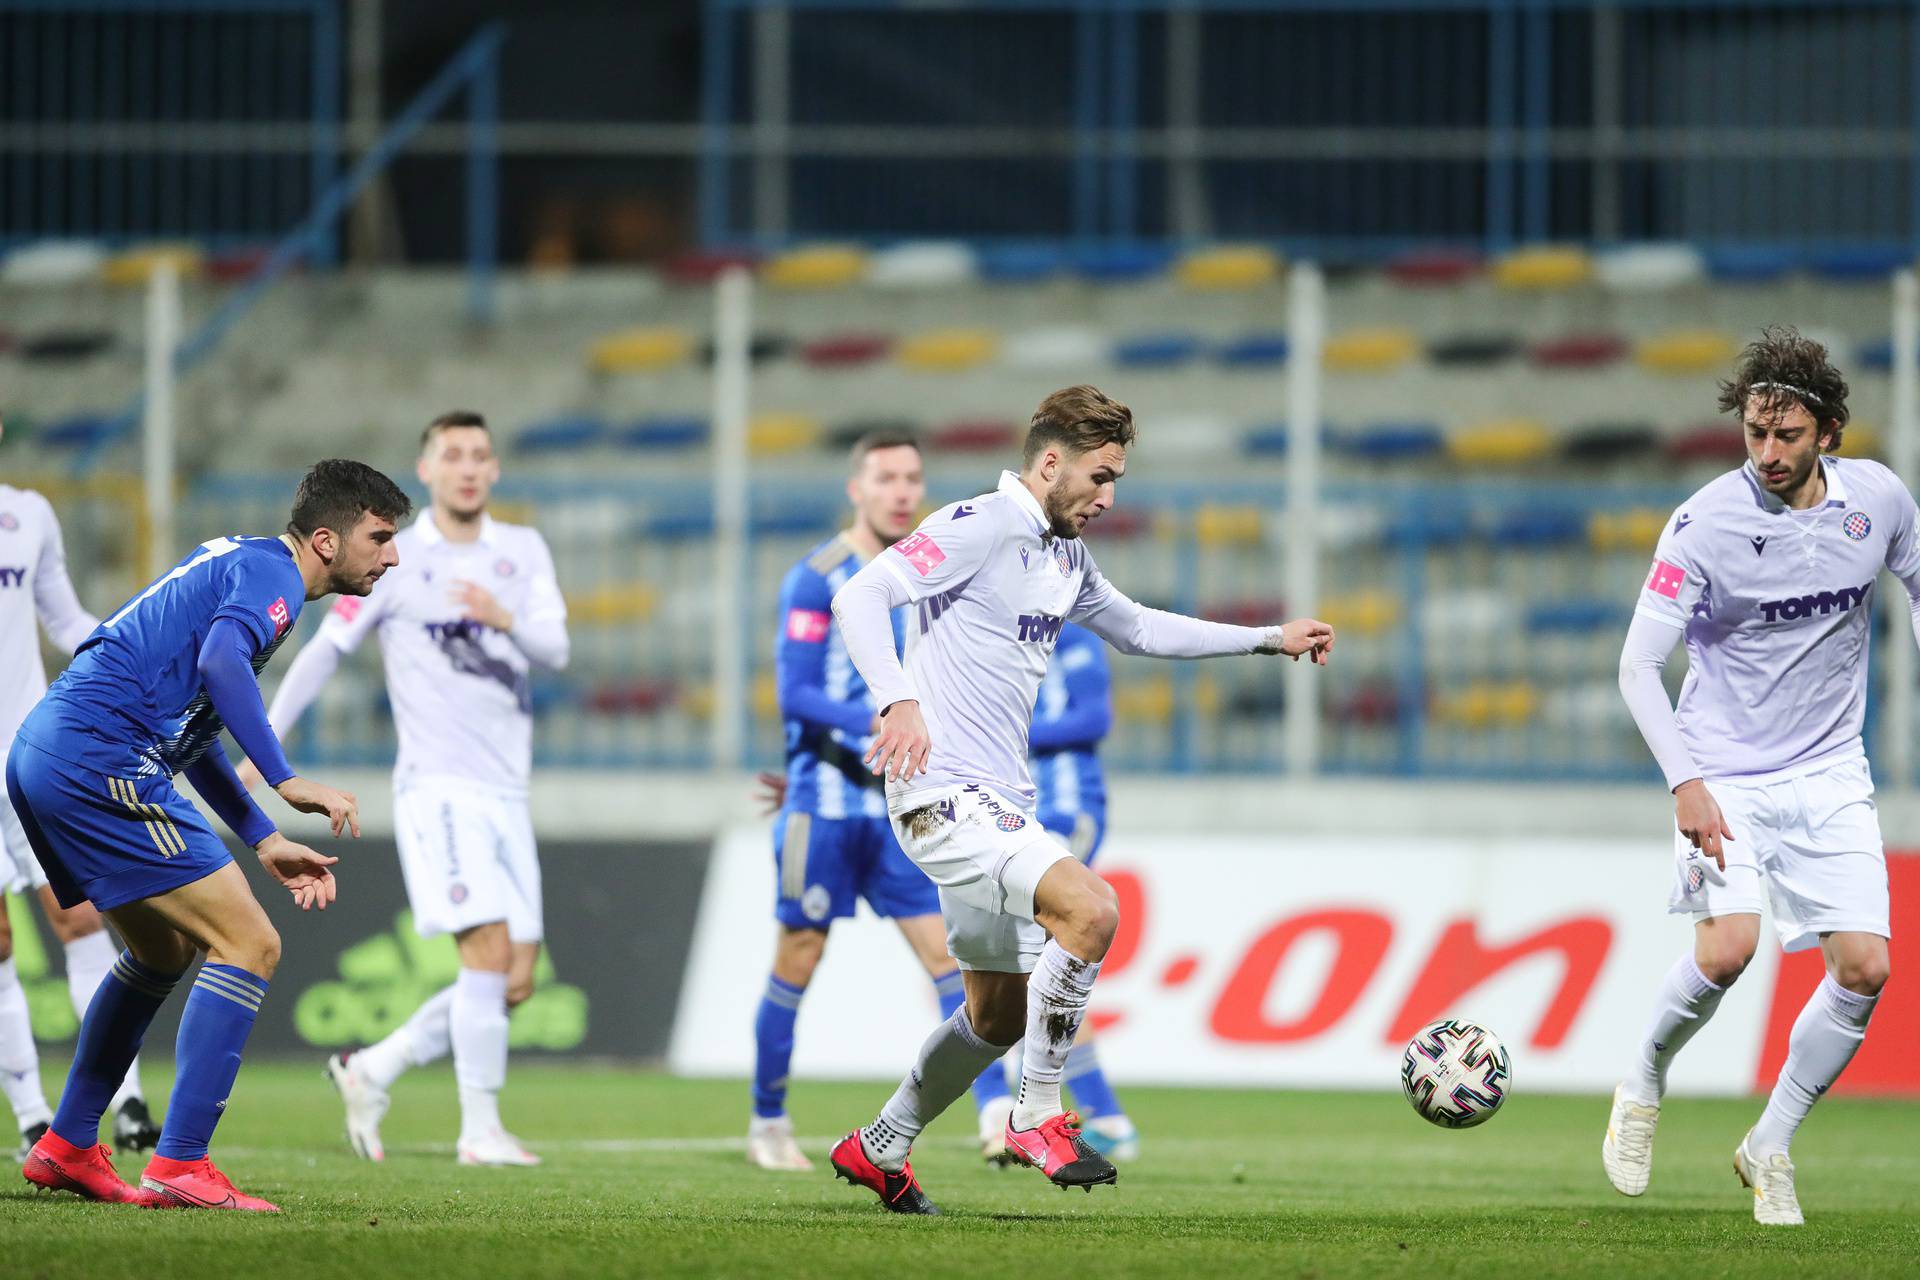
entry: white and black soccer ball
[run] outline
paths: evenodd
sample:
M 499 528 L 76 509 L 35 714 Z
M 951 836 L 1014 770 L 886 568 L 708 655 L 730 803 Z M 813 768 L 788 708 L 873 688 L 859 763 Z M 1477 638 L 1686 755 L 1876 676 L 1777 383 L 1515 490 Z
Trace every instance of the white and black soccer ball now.
M 1477 1024 L 1456 1020 L 1443 1020 L 1427 1025 L 1410 1040 L 1404 1052 L 1401 1076 L 1404 1094 L 1416 1112 L 1429 1122 L 1445 1128 L 1467 1128 L 1482 1124 L 1500 1109 L 1512 1085 L 1509 1054 L 1497 1036 Z

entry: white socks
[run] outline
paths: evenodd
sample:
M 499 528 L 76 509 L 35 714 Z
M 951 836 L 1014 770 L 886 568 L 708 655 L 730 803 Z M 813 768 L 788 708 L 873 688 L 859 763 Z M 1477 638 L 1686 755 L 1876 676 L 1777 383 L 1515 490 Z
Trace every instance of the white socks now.
M 1690 950 L 1673 965 L 1663 983 L 1635 1065 L 1625 1078 L 1623 1096 L 1645 1105 L 1658 1105 L 1664 1093 L 1668 1069 L 1675 1055 L 1713 1015 L 1726 989 L 1707 980 Z
M 1785 1154 L 1801 1121 L 1847 1066 L 1861 1044 L 1878 997 L 1857 994 L 1838 985 L 1830 975 L 1824 977 L 1792 1026 L 1788 1056 L 1761 1118 L 1748 1138 L 1749 1153 L 1763 1160 L 1775 1152 Z
M 454 985 L 450 1008 L 450 1037 L 462 1111 L 462 1138 L 477 1137 L 501 1126 L 496 1098 L 505 1081 L 508 1051 L 507 974 L 462 968 Z
M 922 1044 L 913 1069 L 890 1098 L 875 1121 L 861 1130 L 862 1145 L 869 1159 L 880 1169 L 895 1173 L 905 1165 L 911 1145 L 928 1123 L 960 1097 L 988 1064 L 998 1059 L 1008 1048 L 987 1043 L 973 1030 L 964 1004 Z
M 64 957 L 70 1001 L 78 1019 L 83 1020 L 93 997 L 120 954 L 120 950 L 104 928 L 64 944 Z M 117 1110 L 128 1097 L 142 1097 L 138 1057 L 131 1062 L 121 1084 L 108 1104 L 109 1115 Z
M 1027 1026 L 1022 1057 L 1022 1076 L 1012 1120 L 1012 1128 L 1025 1131 L 1062 1112 L 1061 1085 L 1065 1064 L 1085 1014 L 1090 994 L 1102 964 L 1077 958 L 1049 937 L 1029 981 Z
M 34 1125 L 51 1122 L 52 1114 L 44 1095 L 39 1074 L 39 1061 L 29 1019 L 26 994 L 19 981 L 13 958 L 0 961 L 0 1088 L 12 1109 L 17 1127 L 23 1132 Z M 4 900 L 0 898 L 0 911 L 5 909 Z
M 407 1068 L 426 1065 L 446 1055 L 451 1049 L 452 1010 L 458 984 L 454 983 L 429 997 L 404 1023 L 376 1044 L 354 1056 L 355 1066 L 378 1088 L 386 1090 Z

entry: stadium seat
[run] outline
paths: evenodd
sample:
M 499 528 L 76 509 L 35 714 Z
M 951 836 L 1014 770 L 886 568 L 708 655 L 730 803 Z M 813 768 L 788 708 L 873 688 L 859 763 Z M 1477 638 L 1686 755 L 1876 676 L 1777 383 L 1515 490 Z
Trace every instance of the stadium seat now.
M 1459 690 L 1438 694 L 1433 698 L 1433 717 L 1439 722 L 1461 728 L 1475 730 L 1521 725 L 1533 719 L 1539 712 L 1540 698 L 1538 690 L 1526 681 L 1479 681 Z
M 1111 343 L 1102 333 L 1091 328 L 1071 326 L 1054 326 L 1026 330 L 1008 337 L 1003 344 L 1003 356 L 1010 367 L 1029 370 L 1054 370 L 1083 371 L 1090 367 L 1104 365 L 1109 359 Z
M 42 241 L 14 250 L 0 264 L 0 283 L 15 286 L 62 287 L 98 278 L 106 259 L 105 249 L 94 241 Z
M 1884 373 L 1890 371 L 1893 365 L 1894 349 L 1892 340 L 1889 338 L 1861 344 L 1855 350 L 1855 361 L 1858 366 L 1871 371 Z
M 1815 274 L 1832 282 L 1880 282 L 1888 280 L 1894 272 L 1913 263 L 1914 255 L 1910 248 L 1882 248 L 1865 246 L 1849 248 L 1845 247 L 1813 251 L 1807 254 L 1806 265 Z
M 758 265 L 758 257 L 751 250 L 735 249 L 731 250 L 696 251 L 679 254 L 667 260 L 661 267 L 661 275 L 668 283 L 678 285 L 710 285 L 728 269 L 735 267 L 751 270 Z
M 891 345 L 891 338 L 877 334 L 850 333 L 818 339 L 804 344 L 800 349 L 801 359 L 809 366 L 825 369 L 847 368 L 871 363 L 886 355 Z
M 1403 608 L 1401 600 L 1391 593 L 1376 589 L 1365 589 L 1349 593 L 1323 597 L 1316 606 L 1315 615 L 1335 628 L 1336 632 L 1349 632 L 1355 634 L 1377 634 L 1394 628 L 1402 620 Z
M 1429 457 L 1444 451 L 1445 441 L 1441 430 L 1436 424 L 1417 422 L 1404 423 L 1379 423 L 1356 429 L 1330 431 L 1327 446 L 1332 450 L 1355 458 L 1376 462 L 1403 461 Z
M 1323 357 L 1325 366 L 1329 371 L 1346 372 L 1378 372 L 1393 368 L 1413 358 L 1419 351 L 1419 342 L 1412 330 L 1396 328 L 1368 328 L 1349 331 L 1329 338 L 1325 345 Z
M 976 266 L 980 279 L 987 282 L 1021 284 L 1038 282 L 1060 274 L 1066 267 L 1066 256 L 1059 247 L 1051 244 L 1018 244 L 984 248 L 980 252 Z
M 1116 682 L 1113 689 L 1113 708 L 1116 719 L 1154 724 L 1165 724 L 1171 720 L 1174 705 L 1173 682 L 1169 676 L 1159 674 L 1140 680 L 1125 680 Z
M 1123 541 L 1135 539 L 1149 531 L 1153 523 L 1151 516 L 1146 511 L 1134 506 L 1122 506 L 1110 509 L 1098 518 L 1097 524 L 1089 527 L 1088 536 L 1097 538 L 1100 543 Z
M 1426 636 L 1433 637 L 1483 638 L 1510 632 L 1516 621 L 1516 601 L 1512 594 L 1495 588 L 1462 588 L 1451 590 L 1439 590 L 1429 594 L 1421 604 L 1421 624 Z
M 997 351 L 998 337 L 988 331 L 971 329 L 945 329 L 926 332 L 904 339 L 897 348 L 898 359 L 907 368 L 930 372 L 955 372 L 975 367 L 991 359 Z
M 675 542 L 710 539 L 714 534 L 715 523 L 712 511 L 702 508 L 683 508 L 651 514 L 637 523 L 634 531 L 636 539 L 643 542 Z
M 1272 597 L 1216 601 L 1202 606 L 1197 615 L 1209 620 L 1238 626 L 1261 627 L 1271 624 L 1287 615 L 1283 599 Z
M 1882 433 L 1874 424 L 1855 421 L 1849 423 L 1843 430 L 1841 442 L 1836 452 L 1836 456 L 1856 458 L 1882 458 L 1885 454 Z
M 162 244 L 141 247 L 109 257 L 100 267 L 100 280 L 113 287 L 136 288 L 145 287 L 156 267 L 163 262 L 170 263 L 183 281 L 197 276 L 203 265 L 203 255 L 196 246 L 185 244 Z
M 1554 600 L 1535 605 L 1528 609 L 1525 621 L 1526 630 L 1533 633 L 1559 633 L 1586 634 L 1624 630 L 1633 609 L 1629 603 L 1603 598 Z
M 1687 429 L 1670 440 L 1665 448 L 1667 456 L 1676 461 L 1722 461 L 1731 465 L 1744 461 L 1747 456 L 1742 431 L 1738 423 L 1729 418 L 1708 421 Z
M 1738 344 L 1731 336 L 1711 330 L 1682 330 L 1643 340 L 1636 350 L 1636 361 L 1644 368 L 1663 374 L 1684 375 L 1724 371 L 1738 350 Z
M 1605 287 L 1620 292 L 1651 292 L 1667 290 L 1701 282 L 1706 276 L 1706 263 L 1699 251 L 1691 246 L 1682 244 L 1642 244 L 1610 250 L 1599 255 L 1594 264 L 1595 278 Z
M 1789 250 L 1765 248 L 1708 249 L 1705 256 L 1708 274 L 1715 282 L 1747 284 L 1772 282 L 1786 275 L 1798 265 L 1798 258 Z
M 1122 339 L 1115 344 L 1112 354 L 1113 362 L 1122 368 L 1137 369 L 1171 368 L 1191 361 L 1201 353 L 1200 338 L 1196 334 L 1175 332 L 1143 335 Z
M 1556 505 L 1528 506 L 1504 513 L 1493 524 L 1489 534 L 1496 548 L 1532 548 L 1562 546 L 1583 540 L 1587 532 L 1588 518 L 1579 511 Z
M 1413 507 L 1398 511 L 1390 517 L 1383 532 L 1384 540 L 1390 545 L 1401 547 L 1441 547 L 1463 542 L 1473 534 L 1472 521 L 1464 511 Z
M 1204 412 L 1155 415 L 1151 447 L 1156 457 L 1178 454 L 1210 461 L 1231 457 L 1239 443 L 1238 430 L 1231 420 L 1223 416 Z
M 1094 283 L 1109 284 L 1131 283 L 1165 272 L 1172 253 L 1161 246 L 1120 244 L 1076 250 L 1070 254 L 1070 264 L 1075 273 Z
M 1195 533 L 1203 549 L 1242 545 L 1258 545 L 1262 540 L 1262 513 L 1258 507 L 1205 504 L 1195 515 Z
M 691 415 L 663 415 L 641 418 L 617 434 L 615 443 L 625 448 L 638 451 L 667 451 L 698 447 L 706 443 L 709 433 L 709 423 L 702 417 Z
M 1652 553 L 1669 517 L 1667 512 L 1655 508 L 1643 507 L 1614 512 L 1595 512 L 1588 518 L 1588 539 L 1590 547 L 1599 552 L 1622 551 Z
M 581 592 L 567 594 L 568 625 L 588 626 L 603 625 L 619 625 L 647 620 L 652 616 L 658 606 L 658 591 L 647 583 L 609 583 Z
M 1398 691 L 1389 683 L 1375 680 L 1360 684 L 1344 695 L 1328 702 L 1327 718 L 1342 723 L 1376 728 L 1389 726 L 1398 722 L 1400 714 Z
M 1283 420 L 1257 425 L 1247 429 L 1242 439 L 1242 448 L 1247 453 L 1255 456 L 1284 457 L 1290 450 L 1292 434 L 1290 424 Z M 1321 432 L 1321 442 L 1323 450 L 1330 449 L 1333 436 L 1332 429 L 1323 425 Z
M 804 414 L 781 412 L 763 412 L 753 416 L 748 426 L 747 445 L 749 454 L 756 457 L 776 456 L 811 448 L 818 442 L 822 433 L 820 422 Z
M 1549 456 L 1553 443 L 1552 433 L 1545 423 L 1532 419 L 1516 418 L 1491 421 L 1471 426 L 1454 433 L 1447 438 L 1447 451 L 1455 461 L 1482 465 L 1503 466 L 1522 465 L 1539 461 Z
M 1226 368 L 1253 370 L 1274 368 L 1283 365 L 1288 358 L 1289 340 L 1285 332 L 1256 332 L 1225 342 L 1215 350 L 1215 358 Z
M 1495 260 L 1491 274 L 1495 283 L 1505 288 L 1523 290 L 1553 290 L 1569 288 L 1586 282 L 1591 275 L 1592 265 L 1588 255 L 1581 249 L 1563 246 L 1538 246 L 1515 251 Z
M 589 350 L 588 365 L 595 373 L 616 374 L 657 370 L 682 363 L 692 354 L 694 343 L 690 333 L 677 328 L 649 327 L 621 331 L 597 340 Z
M 923 433 L 921 424 L 905 418 L 863 418 L 845 420 L 830 426 L 823 435 L 822 447 L 837 452 L 849 451 L 862 437 L 871 434 L 909 434 L 920 437 Z
M 833 530 L 839 513 L 835 510 L 813 505 L 753 510 L 748 521 L 750 536 L 757 538 L 790 537 L 822 538 Z
M 38 430 L 35 439 L 40 448 L 50 450 L 85 450 L 107 443 L 116 435 L 118 428 L 114 419 L 105 414 L 84 413 L 67 416 L 47 423 Z
M 46 332 L 21 341 L 17 348 L 18 355 L 27 361 L 68 362 L 83 360 L 104 353 L 114 345 L 114 335 L 108 330 L 75 329 L 64 329 Z
M 901 289 L 934 288 L 970 283 L 977 277 L 977 266 L 974 252 L 968 245 L 955 241 L 922 241 L 902 243 L 874 253 L 868 263 L 867 282 L 875 287 Z
M 202 265 L 201 274 L 206 280 L 219 284 L 237 284 L 249 279 L 267 262 L 271 255 L 270 246 L 255 246 L 228 250 L 207 256 Z
M 1388 278 L 1399 284 L 1414 286 L 1448 285 L 1461 283 L 1479 273 L 1483 265 L 1480 258 L 1470 253 L 1443 251 L 1418 251 L 1395 258 L 1387 264 L 1385 271 Z
M 1649 457 L 1657 451 L 1660 440 L 1659 431 L 1653 422 L 1642 420 L 1624 420 L 1616 422 L 1597 422 L 1582 424 L 1568 433 L 1562 447 L 1562 456 L 1570 461 L 1600 463 L 1623 462 Z
M 1529 359 L 1535 366 L 1551 369 L 1587 369 L 1614 363 L 1628 352 L 1628 343 L 1622 336 L 1596 332 L 1569 335 L 1536 343 L 1529 352 Z
M 750 336 L 748 346 L 748 359 L 751 364 L 759 364 L 783 357 L 794 351 L 795 347 L 793 340 L 782 335 L 767 333 L 755 333 Z M 710 368 L 715 359 L 715 344 L 710 336 L 699 343 L 697 352 L 699 363 Z
M 1426 350 L 1429 360 L 1440 367 L 1485 367 L 1509 360 L 1519 355 L 1523 348 L 1518 338 L 1502 334 L 1464 334 L 1431 342 Z
M 1228 717 L 1276 721 L 1284 714 L 1285 702 L 1284 681 L 1245 683 L 1235 688 L 1222 709 Z M 1196 696 L 1196 704 L 1202 701 Z
M 1009 451 L 1019 443 L 1020 425 L 1008 420 L 990 418 L 953 421 L 938 427 L 927 436 L 928 447 L 933 450 L 952 453 L 976 453 Z
M 586 707 L 592 712 L 603 715 L 651 716 L 666 711 L 679 701 L 679 687 L 671 680 L 641 678 L 604 684 L 594 689 L 585 700 Z
M 1230 290 L 1247 289 L 1273 283 L 1280 275 L 1281 262 L 1277 254 L 1263 245 L 1221 246 L 1189 252 L 1176 265 L 1175 278 L 1183 287 L 1194 290 Z
M 550 454 L 570 452 L 591 448 L 604 442 L 608 433 L 607 423 L 598 416 L 577 414 L 558 417 L 531 424 L 521 430 L 513 441 L 515 452 L 522 455 Z
M 772 288 L 798 290 L 830 289 L 848 286 L 861 280 L 867 268 L 867 256 L 859 247 L 849 245 L 823 244 L 789 250 L 763 263 L 761 269 L 762 279 Z

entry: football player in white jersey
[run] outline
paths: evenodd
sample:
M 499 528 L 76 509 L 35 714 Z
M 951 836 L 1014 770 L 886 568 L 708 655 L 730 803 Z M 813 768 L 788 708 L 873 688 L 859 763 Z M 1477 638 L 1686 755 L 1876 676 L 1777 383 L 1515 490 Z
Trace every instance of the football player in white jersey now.
M 1670 1061 L 1707 1021 L 1757 950 L 1762 907 L 1769 904 L 1783 950 L 1821 949 L 1827 973 L 1792 1027 L 1786 1061 L 1763 1114 L 1735 1149 L 1734 1170 L 1753 1193 L 1756 1220 L 1782 1226 L 1802 1223 L 1788 1147 L 1799 1124 L 1854 1057 L 1888 974 L 1889 900 L 1887 870 L 1862 738 L 1871 593 L 1883 565 L 1905 585 L 1916 634 L 1920 634 L 1920 539 L 1914 498 L 1897 476 L 1875 461 L 1831 458 L 1848 420 L 1847 385 L 1821 345 L 1779 326 L 1746 349 L 1718 404 L 1742 424 L 1749 461 L 1709 483 L 1680 506 L 1665 529 L 1628 633 L 1620 670 L 1622 692 L 1675 797 L 1675 875 L 1668 910 L 1692 917 L 1695 938 L 1662 985 L 1633 1070 L 1617 1090 L 1601 1155 L 1614 1188 L 1635 1197 L 1648 1187 L 1655 1127 Z M 1659 680 L 1663 664 L 1684 637 L 1690 662 L 1676 712 Z
M 1027 762 L 1034 701 L 1064 619 L 1072 619 L 1125 653 L 1187 658 L 1264 652 L 1326 661 L 1335 637 L 1327 624 L 1309 619 L 1263 629 L 1213 623 L 1142 607 L 1111 585 L 1094 564 L 1079 534 L 1112 503 L 1135 433 L 1130 410 L 1090 386 L 1075 386 L 1050 395 L 1033 415 L 1019 473 L 1003 472 L 997 490 L 938 510 L 910 537 L 879 554 L 836 593 L 832 605 L 850 655 L 873 695 L 882 722 L 865 759 L 887 782 L 888 813 L 902 847 L 939 887 L 949 946 L 963 970 L 966 1002 L 924 1042 L 915 1065 L 874 1121 L 844 1137 L 830 1155 L 837 1174 L 874 1192 L 895 1213 L 937 1213 L 907 1163 L 911 1143 L 987 1066 L 1023 1037 L 1021 1084 L 1005 1136 L 1009 1153 L 1063 1187 L 1113 1183 L 1115 1168 L 1083 1139 L 1076 1117 L 1061 1106 L 1062 1075 L 1119 919 L 1114 891 L 1039 822 Z M 911 604 L 905 666 L 892 646 L 891 609 Z
M 379 637 L 399 742 L 394 774 L 396 839 L 416 929 L 426 938 L 451 932 L 458 943 L 461 968 L 456 983 L 427 1000 L 399 1029 L 366 1050 L 332 1056 L 327 1068 L 345 1103 L 349 1142 L 366 1159 L 384 1159 L 378 1125 L 388 1106 L 388 1087 L 407 1069 L 452 1052 L 462 1111 L 458 1158 L 466 1164 L 535 1165 L 540 1160 L 502 1126 L 497 1099 L 506 1076 L 509 1011 L 531 996 L 543 931 L 541 879 L 527 800 L 531 760 L 530 668 L 563 669 L 569 657 L 566 611 L 547 544 L 536 530 L 495 520 L 486 510 L 500 467 L 485 420 L 478 413 L 455 411 L 438 416 L 424 431 L 416 473 L 431 495 L 430 508 L 397 538 L 403 562 L 367 597 L 338 605 L 291 665 L 268 714 L 278 734 L 290 730 L 344 657 L 372 632 Z
M 0 680 L 0 759 L 9 750 L 17 728 L 47 688 L 36 621 L 60 650 L 71 653 L 99 624 L 79 601 L 68 574 L 60 526 L 52 507 L 41 494 L 0 483 L 0 670 L 9 674 Z M 21 1161 L 50 1124 L 52 1114 L 42 1091 L 26 993 L 17 974 L 4 894 L 33 892 L 64 952 L 69 999 L 80 1018 L 120 952 L 90 901 L 68 910 L 61 909 L 6 797 L 0 795 L 0 1083 L 22 1135 Z M 152 1150 L 160 1135 L 143 1099 L 137 1057 L 109 1105 L 116 1148 Z

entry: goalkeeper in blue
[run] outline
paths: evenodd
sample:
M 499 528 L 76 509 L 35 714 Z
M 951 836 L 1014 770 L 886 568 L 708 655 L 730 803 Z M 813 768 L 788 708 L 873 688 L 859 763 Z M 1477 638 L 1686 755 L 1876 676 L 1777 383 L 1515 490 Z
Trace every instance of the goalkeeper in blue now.
M 217 740 L 223 726 L 292 809 L 326 816 L 335 836 L 359 832 L 355 797 L 294 774 L 270 728 L 256 678 L 292 629 L 305 602 L 335 593 L 364 596 L 397 558 L 392 539 L 411 502 L 386 476 L 355 461 L 318 463 L 300 483 L 287 531 L 278 537 L 223 536 L 207 542 L 99 625 L 19 730 L 5 767 L 8 793 L 32 848 L 62 908 L 91 900 L 128 944 L 88 1006 L 58 1110 L 22 1168 L 28 1182 L 106 1202 L 274 1212 L 277 1206 L 237 1190 L 209 1159 L 209 1142 L 238 1073 L 242 1052 L 280 956 L 281 940 L 220 837 L 173 783 L 181 773 L 303 909 L 323 908 L 335 898 L 335 861 L 284 836 L 248 796 Z M 178 1031 L 175 1084 L 157 1148 L 137 1188 L 121 1181 L 97 1135 L 101 1117 L 159 1008 L 202 952 Z

